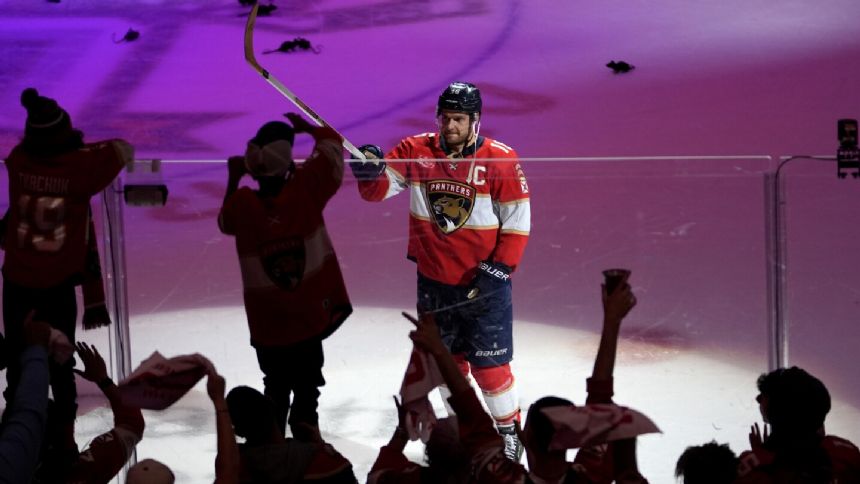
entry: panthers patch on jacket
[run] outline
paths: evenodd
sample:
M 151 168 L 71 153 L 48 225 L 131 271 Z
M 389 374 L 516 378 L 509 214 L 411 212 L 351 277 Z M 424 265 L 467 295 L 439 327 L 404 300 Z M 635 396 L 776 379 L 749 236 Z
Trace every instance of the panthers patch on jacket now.
M 322 212 L 327 202 L 336 192 L 342 182 L 343 162 L 339 138 L 322 136 L 327 132 L 320 128 L 314 133 L 317 143 L 311 157 L 299 167 L 276 196 L 263 199 L 257 192 L 247 187 L 240 188 L 224 201 L 219 218 L 219 226 L 224 234 L 235 235 L 243 283 L 245 308 L 252 342 L 255 346 L 276 346 L 289 345 L 315 337 L 324 338 L 335 331 L 352 310 L 336 255 L 325 225 Z
M 474 155 L 448 160 L 436 133 L 426 133 L 404 139 L 385 157 L 387 164 L 385 171 L 376 180 L 358 182 L 361 195 L 365 200 L 381 201 L 408 190 L 410 195 L 410 213 L 408 257 L 418 263 L 418 271 L 428 278 L 450 285 L 464 285 L 470 282 L 480 261 L 491 259 L 516 269 L 525 249 L 530 229 L 530 206 L 528 185 L 517 154 L 511 147 L 490 138 L 479 137 Z

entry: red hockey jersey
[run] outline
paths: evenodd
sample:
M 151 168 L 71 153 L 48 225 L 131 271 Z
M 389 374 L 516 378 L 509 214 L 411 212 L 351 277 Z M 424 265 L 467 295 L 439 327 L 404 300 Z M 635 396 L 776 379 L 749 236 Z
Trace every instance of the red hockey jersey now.
M 466 285 L 472 280 L 479 262 L 486 260 L 503 263 L 513 269 L 518 265 L 526 245 L 530 228 L 529 190 L 518 156 L 512 148 L 489 138 L 480 137 L 474 156 L 447 160 L 436 133 L 426 133 L 404 139 L 386 156 L 387 166 L 384 175 L 375 180 L 358 182 L 361 196 L 369 201 L 381 201 L 408 189 L 410 196 L 410 209 L 408 257 L 417 262 L 419 272 L 429 278 L 449 285 Z
M 219 217 L 219 225 L 224 234 L 235 235 L 243 282 L 245 307 L 252 343 L 257 346 L 278 346 L 289 345 L 315 337 L 324 338 L 336 330 L 352 311 L 339 265 L 323 219 L 323 208 L 341 185 L 343 174 L 343 156 L 339 137 L 331 130 L 320 128 L 314 131 L 316 144 L 313 152 L 304 164 L 300 165 L 276 197 L 262 199 L 256 191 L 246 187 L 240 188 L 225 201 Z
M 121 139 L 86 145 L 80 149 L 49 158 L 33 158 L 19 147 L 13 149 L 6 161 L 9 177 L 9 217 L 6 229 L 5 245 L 6 253 L 3 269 L 4 277 L 22 286 L 33 288 L 44 288 L 56 285 L 84 272 L 87 249 L 90 199 L 110 184 L 125 164 L 133 159 L 133 148 Z

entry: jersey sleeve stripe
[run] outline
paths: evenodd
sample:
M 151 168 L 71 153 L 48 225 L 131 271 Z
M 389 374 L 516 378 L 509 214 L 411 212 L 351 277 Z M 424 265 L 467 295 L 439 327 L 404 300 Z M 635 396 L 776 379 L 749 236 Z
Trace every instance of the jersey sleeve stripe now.
M 385 175 L 388 179 L 388 189 L 383 199 L 388 199 L 398 194 L 406 189 L 407 185 L 407 181 L 403 174 L 399 173 L 396 169 L 389 165 L 384 170 Z
M 495 140 L 490 143 L 491 146 L 499 149 L 503 151 L 507 154 L 510 154 L 513 150 L 512 148 L 498 141 Z
M 530 204 L 527 200 L 514 204 L 504 204 L 499 206 L 502 223 L 502 231 L 516 231 L 528 233 L 530 230 Z

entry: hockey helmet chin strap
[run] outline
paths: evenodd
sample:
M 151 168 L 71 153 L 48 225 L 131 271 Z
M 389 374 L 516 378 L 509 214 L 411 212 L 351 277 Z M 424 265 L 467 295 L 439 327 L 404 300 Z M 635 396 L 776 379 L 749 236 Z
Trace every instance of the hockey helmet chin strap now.
M 282 177 L 292 170 L 294 165 L 292 154 L 292 144 L 286 140 L 276 140 L 261 147 L 253 143 L 248 143 L 245 156 L 245 165 L 248 172 L 255 177 Z
M 472 161 L 471 161 L 469 170 L 470 178 L 474 175 L 474 170 L 477 157 L 478 143 L 479 139 L 480 121 L 481 120 L 477 119 L 472 122 L 472 128 L 474 140 L 475 147 L 473 151 Z

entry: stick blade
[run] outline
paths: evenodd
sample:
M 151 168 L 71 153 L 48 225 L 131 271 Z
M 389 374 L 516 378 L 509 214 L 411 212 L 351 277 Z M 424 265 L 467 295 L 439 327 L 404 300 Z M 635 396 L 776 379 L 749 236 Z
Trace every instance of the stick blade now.
M 259 3 L 255 3 L 247 19 L 244 34 L 244 52 L 245 60 L 257 71 L 265 78 L 268 78 L 268 72 L 257 62 L 253 48 L 253 33 L 259 7 Z

